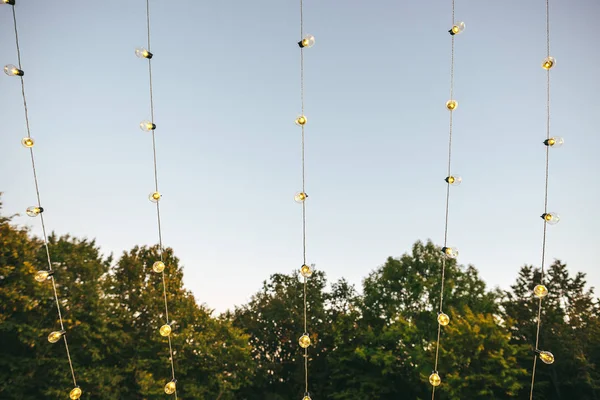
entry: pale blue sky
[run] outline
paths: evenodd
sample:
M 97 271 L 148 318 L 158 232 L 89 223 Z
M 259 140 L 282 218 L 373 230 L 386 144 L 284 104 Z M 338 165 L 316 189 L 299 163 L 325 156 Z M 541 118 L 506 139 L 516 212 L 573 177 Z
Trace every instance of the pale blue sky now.
M 185 283 L 201 301 L 220 311 L 246 301 L 271 273 L 290 271 L 301 264 L 301 207 L 292 200 L 300 185 L 300 130 L 292 123 L 299 110 L 299 21 L 297 1 L 151 1 L 158 155 L 165 244 L 174 248 L 185 269 Z M 316 36 L 316 45 L 305 52 L 306 94 L 308 259 L 333 280 L 343 276 L 356 283 L 391 256 L 401 256 L 418 239 L 442 242 L 448 114 L 444 107 L 449 91 L 451 1 L 327 1 L 305 0 L 305 31 Z M 155 209 L 146 197 L 153 189 L 151 139 L 137 125 L 149 116 L 146 62 L 134 56 L 134 48 L 145 44 L 145 1 L 16 0 L 24 68 L 43 202 L 49 229 L 95 239 L 105 252 L 119 253 L 135 245 L 156 243 Z M 454 171 L 463 176 L 463 185 L 452 190 L 449 243 L 460 248 L 460 263 L 473 263 L 491 286 L 509 287 L 524 262 L 539 265 L 543 206 L 545 117 L 545 73 L 539 65 L 545 56 L 545 2 L 456 0 L 456 18 L 466 22 L 466 31 L 456 38 L 455 96 L 460 105 L 455 114 Z M 548 229 L 548 256 L 566 261 L 572 270 L 585 271 L 592 286 L 600 286 L 598 262 L 600 171 L 598 152 L 599 32 L 600 3 L 596 0 L 551 1 L 551 53 L 558 61 L 552 73 L 552 133 L 566 138 L 565 147 L 551 150 L 549 209 L 562 215 L 561 223 Z M 21 212 L 35 200 L 28 154 L 19 143 L 25 132 L 18 79 L 0 76 L 0 185 L 6 214 Z M 0 64 L 16 63 L 10 8 L 2 5 L 0 15 Z M 39 221 L 24 217 L 16 219 L 40 233 Z

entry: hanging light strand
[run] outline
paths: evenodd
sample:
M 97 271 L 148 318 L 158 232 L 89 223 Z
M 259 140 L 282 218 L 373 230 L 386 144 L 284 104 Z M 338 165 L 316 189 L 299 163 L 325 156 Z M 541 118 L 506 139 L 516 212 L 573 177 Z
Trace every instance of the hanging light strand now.
M 78 387 L 70 352 L 56 284 L 49 248 L 46 228 L 41 199 L 34 152 L 34 141 L 31 136 L 31 132 L 29 118 L 29 112 L 27 102 L 24 79 L 24 74 L 21 59 L 21 51 L 18 32 L 18 27 L 15 6 L 15 1 L 10 1 L 6 0 L 2 3 L 11 5 L 13 19 L 18 66 L 14 66 L 8 65 L 4 68 L 7 75 L 11 75 L 18 76 L 20 79 L 26 127 L 27 137 L 22 140 L 22 144 L 29 150 L 37 202 L 37 206 L 28 207 L 28 215 L 33 216 L 39 216 L 42 229 L 42 237 L 48 265 L 48 269 L 39 271 L 36 275 L 36 280 L 42 282 L 46 280 L 50 280 L 52 286 L 60 327 L 60 331 L 51 332 L 47 339 L 54 344 L 62 338 L 64 343 L 74 387 L 70 393 L 70 399 L 77 399 L 81 396 L 82 390 Z
M 550 136 L 550 70 L 555 64 L 554 58 L 550 56 L 550 31 L 549 0 L 546 0 L 546 57 L 541 65 L 546 71 L 546 139 L 543 143 L 546 145 L 545 166 L 544 207 L 544 213 L 542 214 L 543 224 L 543 228 L 541 258 L 541 271 L 539 284 L 534 287 L 534 294 L 538 299 L 538 303 L 535 346 L 532 371 L 530 393 L 530 400 L 533 400 L 533 397 L 538 357 L 546 364 L 552 364 L 554 361 L 554 355 L 548 351 L 543 351 L 539 349 L 543 299 L 548 295 L 548 289 L 544 286 L 545 274 L 546 256 L 547 228 L 548 224 L 554 225 L 559 219 L 558 214 L 548 211 L 549 164 L 550 147 L 559 147 L 563 142 L 562 138 Z
M 436 388 L 441 384 L 441 379 L 438 373 L 440 343 L 442 327 L 448 325 L 450 321 L 448 315 L 444 313 L 443 308 L 445 280 L 445 271 L 448 258 L 456 258 L 458 254 L 458 249 L 448 246 L 449 209 L 450 201 L 450 187 L 459 185 L 462 181 L 461 177 L 452 173 L 452 149 L 453 127 L 453 112 L 458 107 L 458 103 L 454 98 L 454 67 L 455 45 L 455 35 L 461 33 L 464 29 L 464 23 L 455 21 L 455 1 L 452 0 L 452 27 L 449 31 L 451 38 L 450 86 L 450 100 L 446 103 L 446 107 L 450 112 L 449 120 L 448 149 L 447 175 L 445 179 L 447 185 L 446 189 L 444 231 L 444 242 L 442 250 L 443 253 L 440 289 L 440 298 L 437 319 L 438 324 L 434 365 L 434 369 L 428 380 L 432 386 L 432 400 L 435 399 Z
M 160 334 L 168 339 L 169 358 L 171 369 L 171 379 L 164 387 L 165 393 L 174 395 L 176 400 L 178 397 L 177 393 L 175 367 L 174 362 L 172 341 L 170 336 L 172 322 L 169 318 L 169 311 L 167 293 L 167 286 L 165 269 L 160 208 L 160 200 L 162 196 L 159 191 L 156 140 L 155 128 L 156 130 L 153 88 L 152 61 L 153 54 L 150 52 L 151 46 L 151 36 L 150 7 L 149 0 L 146 0 L 147 43 L 147 49 L 139 49 L 135 51 L 138 57 L 147 59 L 148 63 L 149 89 L 150 111 L 151 121 L 143 121 L 140 125 L 142 129 L 151 133 L 152 140 L 153 160 L 154 186 L 154 192 L 150 194 L 149 199 L 155 203 L 158 233 L 159 254 L 160 260 L 154 263 L 153 270 L 161 274 L 163 286 L 163 294 L 165 313 L 165 323 L 160 329 Z

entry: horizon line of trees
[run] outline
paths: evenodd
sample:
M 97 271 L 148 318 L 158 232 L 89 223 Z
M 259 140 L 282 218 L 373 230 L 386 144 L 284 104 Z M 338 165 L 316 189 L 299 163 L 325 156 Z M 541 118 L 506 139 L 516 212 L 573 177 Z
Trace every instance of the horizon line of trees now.
M 390 257 L 363 280 L 361 293 L 344 279 L 329 283 L 323 271 L 315 271 L 308 287 L 308 325 L 313 345 L 309 348 L 310 392 L 313 400 L 430 399 L 432 390 L 427 378 L 433 369 L 437 325 L 436 314 L 440 291 L 440 276 L 443 253 L 431 242 L 416 241 L 411 250 L 398 259 Z M 163 319 L 162 282 L 151 269 L 158 254 L 156 247 L 137 246 L 116 258 L 102 256 L 95 241 L 51 234 L 48 241 L 76 375 L 87 399 L 164 399 L 163 386 L 171 376 L 165 339 L 157 333 Z M 217 316 L 182 286 L 183 271 L 172 249 L 166 249 L 170 314 L 175 322 L 172 335 L 179 393 L 181 399 L 256 400 L 301 399 L 304 392 L 303 353 L 297 342 L 302 332 L 303 288 L 297 272 L 270 275 L 249 302 Z M 439 400 L 528 398 L 535 337 L 537 303 L 531 292 L 541 273 L 537 267 L 522 266 L 510 290 L 488 289 L 474 266 L 461 266 L 454 260 L 446 260 L 445 311 L 452 321 L 443 329 L 438 370 L 443 382 L 436 392 Z M 45 265 L 42 242 L 0 213 L 0 398 L 25 400 L 65 397 L 72 385 L 63 346 L 48 343 L 46 337 L 58 324 L 51 286 L 34 281 L 34 273 Z M 548 267 L 546 283 L 550 294 L 544 299 L 540 348 L 554 352 L 556 363 L 538 365 L 534 395 L 535 400 L 600 400 L 600 301 L 587 286 L 584 273 L 570 273 L 565 264 L 557 260 Z

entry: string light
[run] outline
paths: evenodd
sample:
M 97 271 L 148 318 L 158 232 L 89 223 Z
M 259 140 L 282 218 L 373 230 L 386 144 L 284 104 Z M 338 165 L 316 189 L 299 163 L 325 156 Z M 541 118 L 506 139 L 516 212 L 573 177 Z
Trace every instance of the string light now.
M 302 115 L 299 115 L 295 120 L 295 124 L 299 126 L 302 126 L 306 124 L 307 123 L 307 119 L 306 116 Z
M 303 192 L 299 192 L 295 194 L 294 199 L 297 203 L 303 203 L 308 197 L 309 196 L 305 193 Z
M 158 182 L 158 172 L 156 150 L 156 125 L 154 115 L 154 105 L 153 88 L 152 61 L 154 54 L 150 51 L 151 47 L 150 1 L 146 0 L 146 16 L 147 38 L 147 46 L 135 49 L 135 55 L 139 58 L 148 62 L 149 89 L 150 113 L 151 119 L 142 121 L 139 126 L 143 131 L 151 133 L 153 156 L 154 190 L 147 198 L 156 205 L 156 211 L 159 253 L 160 259 L 154 262 L 151 269 L 156 273 L 161 274 L 163 290 L 164 308 L 165 323 L 159 328 L 160 335 L 167 338 L 168 342 L 170 367 L 171 367 L 171 380 L 165 384 L 164 389 L 165 393 L 169 395 L 174 394 L 175 399 L 178 399 L 177 391 L 173 348 L 171 339 L 172 329 L 172 323 L 169 318 L 169 310 L 167 298 L 167 283 L 165 271 L 164 252 L 162 237 L 160 203 L 162 195 L 159 191 Z
M 30 151 L 29 153 L 33 175 L 33 180 L 36 192 L 37 205 L 26 208 L 26 214 L 31 217 L 35 217 L 39 216 L 42 229 L 42 239 L 48 265 L 48 270 L 38 270 L 34 276 L 34 280 L 41 283 L 50 280 L 60 326 L 60 330 L 52 331 L 47 338 L 50 343 L 56 343 L 62 339 L 65 346 L 66 353 L 74 388 L 70 391 L 69 395 L 71 399 L 79 399 L 82 394 L 82 390 L 77 384 L 76 378 L 66 334 L 63 317 L 52 265 L 45 222 L 43 214 L 44 210 L 41 206 L 41 199 L 35 159 L 34 148 L 35 141 L 31 136 L 31 131 L 29 121 L 29 113 L 25 88 L 24 73 L 21 62 L 21 51 L 18 30 L 18 26 L 15 5 L 15 0 L 1 0 L 2 4 L 11 5 L 17 57 L 17 65 L 9 64 L 5 66 L 3 70 L 6 75 L 19 77 L 20 81 L 25 118 L 25 123 L 27 136 L 21 140 L 21 144 Z
M 303 264 L 300 269 L 300 272 L 302 276 L 307 278 L 311 276 L 313 272 L 313 269 L 309 266 L 305 264 Z M 314 268 L 314 263 L 313 266 Z
M 459 253 L 457 248 L 448 246 L 448 238 L 450 191 L 450 186 L 459 186 L 462 182 L 462 177 L 456 174 L 451 173 L 453 126 L 453 115 L 458 106 L 458 102 L 454 98 L 454 65 L 455 43 L 455 36 L 465 30 L 465 22 L 455 22 L 455 0 L 452 0 L 452 25 L 449 31 L 451 38 L 450 98 L 446 103 L 446 108 L 450 111 L 449 124 L 448 144 L 447 173 L 445 180 L 446 184 L 445 219 L 444 226 L 444 243 L 441 250 L 444 255 L 442 259 L 440 295 L 439 307 L 437 311 L 437 319 L 438 325 L 435 352 L 434 370 L 429 377 L 429 382 L 432 387 L 432 400 L 435 399 L 436 388 L 441 385 L 442 380 L 438 372 L 440 341 L 442 328 L 450 324 L 450 317 L 443 310 L 445 274 L 447 259 L 453 259 L 457 258 Z
M 311 344 L 311 340 L 308 334 L 306 333 L 304 333 L 299 339 L 299 343 L 300 347 L 304 348 L 304 349 L 308 348 Z
M 543 300 L 548 294 L 548 289 L 544 286 L 545 272 L 546 246 L 547 226 L 557 224 L 560 219 L 559 214 L 552 212 L 548 212 L 549 161 L 550 148 L 563 146 L 564 138 L 556 136 L 551 138 L 550 131 L 550 71 L 556 64 L 556 60 L 550 56 L 550 19 L 549 0 L 546 0 L 546 57 L 542 63 L 542 67 L 546 72 L 546 138 L 543 143 L 546 147 L 545 168 L 544 207 L 544 212 L 541 216 L 543 222 L 543 226 L 541 260 L 541 269 L 540 280 L 534 288 L 534 294 L 538 301 L 538 307 L 535 340 L 535 344 L 532 370 L 530 392 L 530 400 L 533 400 L 537 363 L 538 357 L 544 364 L 550 364 L 554 363 L 554 355 L 547 350 L 543 351 L 540 350 L 540 335 Z

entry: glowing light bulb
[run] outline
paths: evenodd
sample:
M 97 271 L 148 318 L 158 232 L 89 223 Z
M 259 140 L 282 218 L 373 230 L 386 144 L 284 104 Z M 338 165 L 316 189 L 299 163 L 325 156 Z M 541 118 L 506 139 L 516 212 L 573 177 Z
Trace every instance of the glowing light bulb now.
M 465 28 L 465 23 L 463 22 L 456 22 L 449 31 L 449 33 L 453 36 L 462 32 Z
M 455 258 L 459 255 L 458 250 L 456 247 L 444 247 L 443 246 L 442 251 L 448 258 Z
M 299 192 L 294 196 L 294 200 L 298 203 L 303 203 L 308 197 L 309 196 L 305 193 L 303 192 Z
M 438 315 L 437 319 L 438 323 L 442 326 L 446 326 L 449 324 L 450 320 L 449 316 L 446 314 L 442 312 L 441 311 Z
M 560 216 L 556 213 L 552 212 L 548 213 L 546 213 L 542 214 L 541 218 L 543 218 L 548 224 L 553 225 L 557 224 L 560 220 Z
M 37 271 L 34 277 L 34 279 L 38 282 L 43 282 L 48 279 L 48 278 L 54 274 L 54 271 L 40 270 L 41 271 Z
M 170 395 L 171 394 L 175 393 L 176 389 L 176 380 L 172 380 L 165 385 L 164 389 L 165 393 Z
M 55 331 L 51 332 L 48 336 L 48 341 L 51 343 L 55 343 L 59 341 L 66 332 L 67 331 L 62 330 L 60 331 Z
M 460 185 L 462 182 L 462 177 L 458 175 L 452 175 L 445 178 L 445 181 L 451 185 L 456 186 Z
M 23 146 L 27 148 L 31 148 L 33 147 L 35 143 L 33 139 L 29 137 L 24 137 L 21 142 Z
M 303 264 L 300 269 L 300 272 L 302 276 L 307 278 L 311 276 L 313 272 L 312 267 L 305 264 Z
M 138 58 L 142 58 L 151 59 L 153 56 L 153 54 L 149 51 L 146 49 L 142 47 L 135 49 L 135 54 Z
M 159 192 L 152 192 L 148 197 L 150 201 L 154 203 L 158 203 L 162 196 Z
M 455 100 L 448 100 L 446 104 L 447 109 L 451 111 L 455 110 L 458 106 L 458 102 Z
M 540 284 L 535 286 L 533 291 L 535 296 L 539 298 L 543 298 L 547 296 L 548 294 L 548 289 L 543 285 Z
M 45 210 L 41 207 L 33 206 L 31 206 L 26 209 L 26 214 L 31 217 L 35 217 L 37 216 Z
M 551 137 L 553 138 L 546 139 L 543 143 L 547 146 L 552 147 L 557 147 L 555 148 L 561 147 L 564 143 L 564 139 L 561 137 Z
M 302 400 L 311 400 L 310 394 L 307 392 L 305 392 L 305 393 Z
M 15 0 L 2 0 L 3 4 L 15 5 Z
M 440 385 L 441 383 L 441 379 L 438 373 L 434 371 L 429 377 L 429 381 L 432 386 L 436 387 Z
M 304 333 L 299 339 L 299 343 L 300 347 L 307 349 L 311 344 L 311 340 L 308 334 L 306 333 Z
M 24 71 L 19 69 L 15 65 L 9 64 L 4 67 L 4 71 L 6 75 L 11 76 L 22 76 L 24 75 Z
M 155 263 L 154 261 L 152 268 L 154 272 L 159 273 L 163 272 L 165 268 L 165 266 L 164 262 L 160 261 L 156 261 Z
M 306 116 L 302 115 L 299 115 L 295 120 L 296 125 L 301 126 L 305 125 L 307 121 L 307 120 Z
M 161 327 L 159 330 L 161 336 L 166 337 L 170 335 L 172 331 L 170 324 L 166 324 L 162 326 Z
M 152 131 L 156 129 L 156 124 L 152 123 L 151 121 L 145 120 L 140 123 L 140 129 L 141 129 L 146 132 L 148 132 Z
M 78 387 L 74 387 L 76 388 L 72 389 L 69 395 L 70 399 L 75 400 L 80 398 L 82 394 L 82 390 Z
M 540 352 L 539 353 L 539 358 L 546 364 L 553 364 L 555 360 L 554 356 L 551 352 L 547 351 L 542 351 Z
M 312 47 L 315 43 L 315 39 L 313 35 L 307 34 L 298 44 L 300 48 L 308 48 Z
M 543 68 L 547 70 L 549 70 L 555 65 L 556 61 L 553 57 L 548 57 L 543 60 L 542 67 Z

